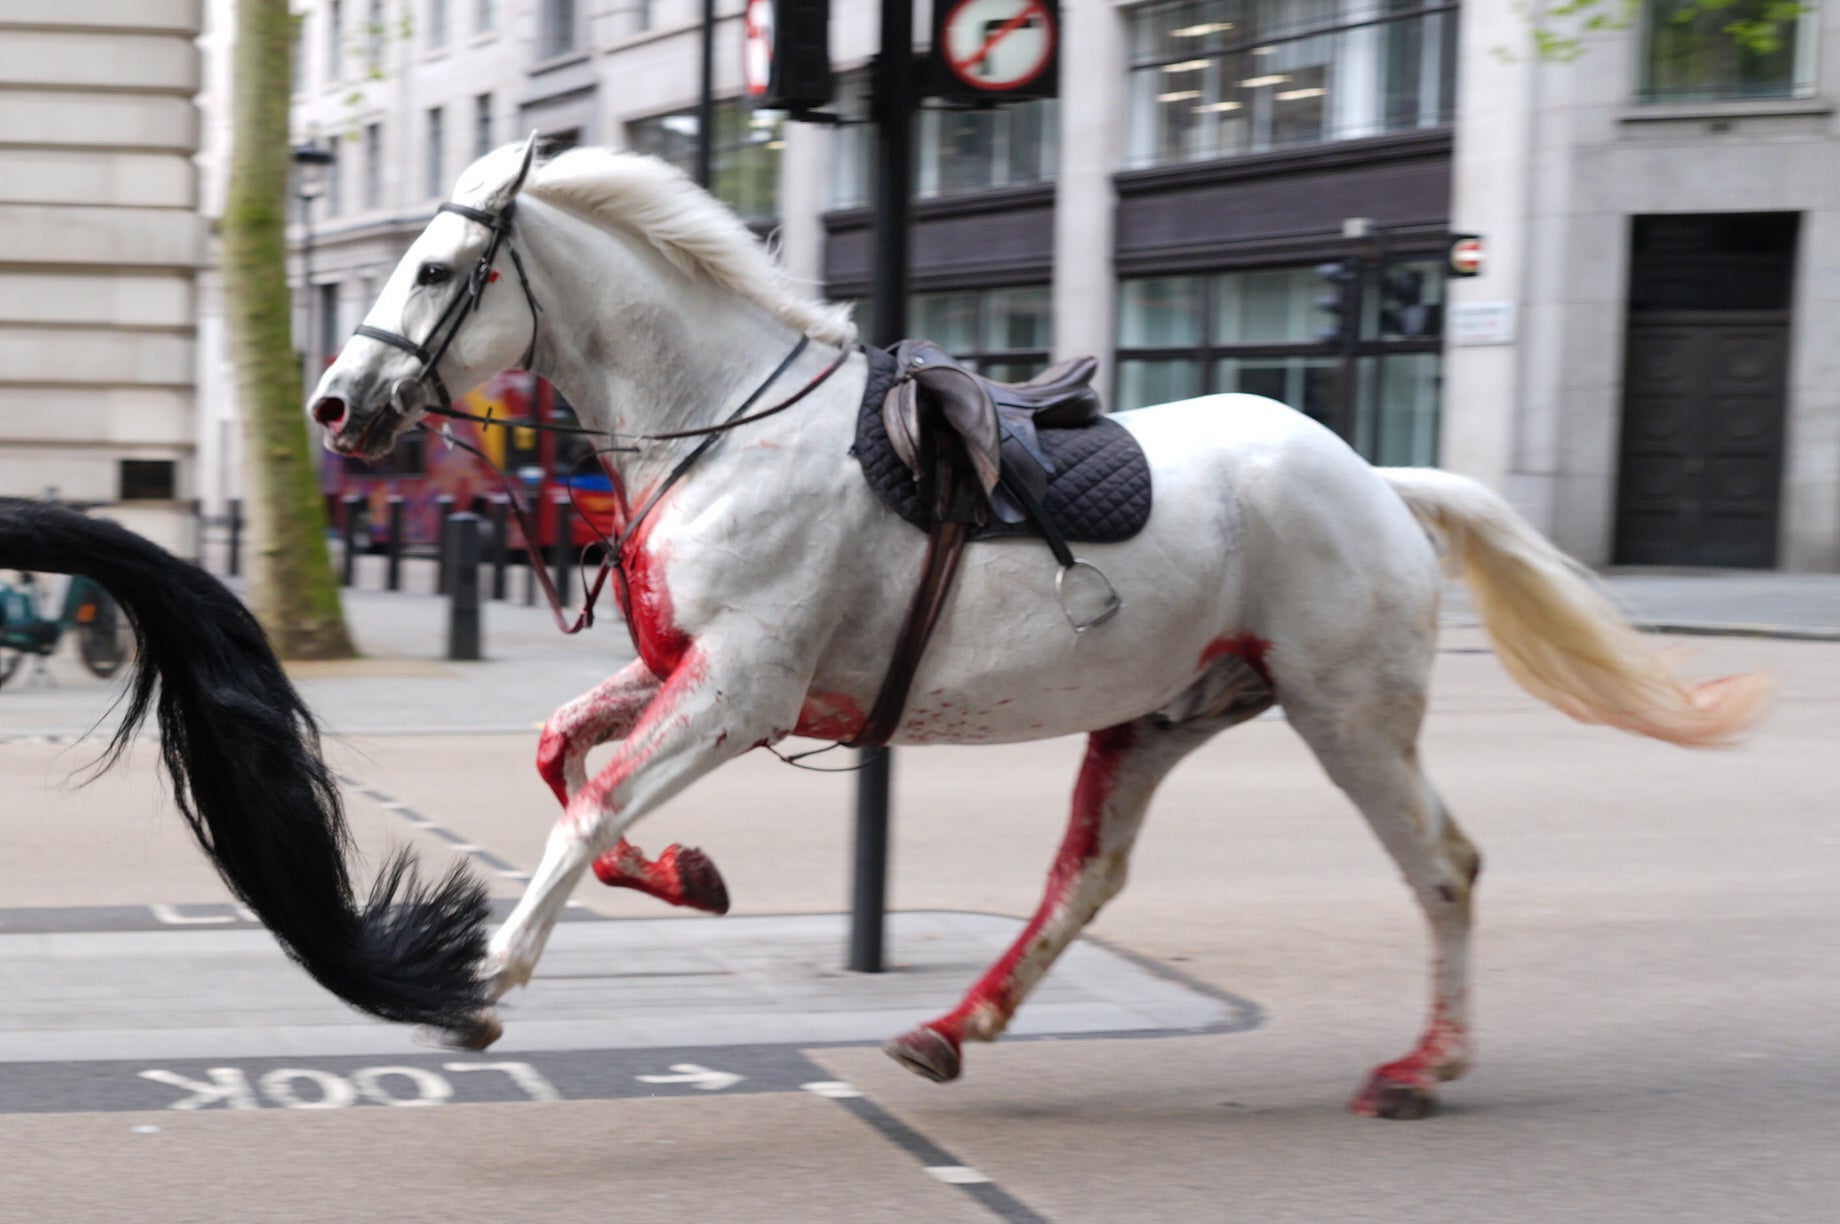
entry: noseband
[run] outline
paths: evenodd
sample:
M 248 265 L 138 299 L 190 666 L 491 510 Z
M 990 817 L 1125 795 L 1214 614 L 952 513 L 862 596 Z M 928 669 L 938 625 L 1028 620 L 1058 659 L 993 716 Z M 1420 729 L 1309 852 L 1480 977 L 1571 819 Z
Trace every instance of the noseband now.
M 467 317 L 479 309 L 483 292 L 493 278 L 493 266 L 501 244 L 507 247 L 531 312 L 532 327 L 529 341 L 519 367 L 529 369 L 538 339 L 540 309 L 515 246 L 508 244 L 516 201 L 515 197 L 495 213 L 452 202 L 443 202 L 436 212 L 451 212 L 486 227 L 492 233 L 487 245 L 473 266 L 460 293 L 453 297 L 433 326 L 425 343 L 419 344 L 405 336 L 361 323 L 353 334 L 374 339 L 411 354 L 422 363 L 415 380 L 434 389 L 440 399 L 437 407 L 431 410 L 444 414 L 452 410 L 452 397 L 438 373 L 437 364 L 448 351 Z

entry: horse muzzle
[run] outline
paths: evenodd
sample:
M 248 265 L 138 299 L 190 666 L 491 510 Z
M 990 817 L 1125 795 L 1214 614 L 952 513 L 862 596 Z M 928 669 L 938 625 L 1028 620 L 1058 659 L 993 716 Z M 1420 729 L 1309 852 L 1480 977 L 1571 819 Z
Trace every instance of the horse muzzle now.
M 420 410 L 407 402 L 415 395 L 413 379 L 397 383 L 388 403 L 369 411 L 354 407 L 352 400 L 341 394 L 325 394 L 314 400 L 309 410 L 313 420 L 323 428 L 327 447 L 340 455 L 375 460 L 389 453 L 399 436 L 421 416 Z

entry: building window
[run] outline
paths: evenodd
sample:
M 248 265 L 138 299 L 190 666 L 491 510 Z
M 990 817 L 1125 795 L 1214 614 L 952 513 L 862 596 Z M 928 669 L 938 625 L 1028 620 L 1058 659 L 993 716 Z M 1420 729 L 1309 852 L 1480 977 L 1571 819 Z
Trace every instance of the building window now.
M 475 157 L 482 157 L 494 148 L 493 141 L 492 93 L 476 95 L 474 103 L 474 130 L 473 151 Z
M 345 333 L 340 324 L 340 285 L 336 282 L 317 286 L 318 306 L 318 345 L 323 364 L 331 364 L 343 346 Z
M 341 162 L 339 155 L 340 140 L 335 136 L 330 143 L 331 159 L 325 164 L 322 181 L 323 189 L 321 198 L 323 202 L 324 214 L 327 219 L 338 217 L 342 211 L 342 181 L 340 172 Z
M 1797 15 L 1792 6 L 1785 12 L 1784 0 L 1737 0 L 1716 8 L 1702 0 L 1647 0 L 1638 99 L 1643 102 L 1681 102 L 1807 96 L 1813 89 L 1814 3 L 1804 4 Z M 1735 27 L 1770 32 L 1742 40 L 1732 32 Z
M 753 111 L 735 99 L 722 99 L 715 104 L 715 130 L 711 153 L 711 191 L 747 222 L 765 222 L 777 218 L 781 152 L 783 148 L 783 119 L 777 112 Z M 699 133 L 698 112 L 687 110 L 632 122 L 627 130 L 631 149 L 657 156 L 694 175 Z
M 1286 147 L 1361 138 L 1448 125 L 1454 112 L 1456 5 L 1435 0 L 1339 0 L 1177 0 L 1145 6 L 1131 13 L 1131 91 L 1127 161 L 1136 167 L 1225 158 Z
M 143 500 L 170 501 L 176 497 L 176 462 L 170 459 L 156 460 L 126 459 L 119 461 L 120 501 L 139 501 Z
M 540 53 L 546 59 L 573 52 L 577 46 L 577 16 L 575 0 L 542 0 L 540 20 Z
M 444 142 L 444 110 L 440 107 L 428 109 L 426 128 L 426 171 L 425 194 L 432 197 L 444 197 L 447 192 L 443 154 Z
M 1222 392 L 1246 392 L 1276 399 L 1344 433 L 1359 452 L 1375 463 L 1427 466 L 1436 462 L 1441 373 L 1443 279 L 1440 260 L 1421 256 L 1362 266 L 1358 335 L 1347 349 L 1324 332 L 1333 321 L 1319 304 L 1328 289 L 1315 267 L 1289 267 L 1123 281 L 1119 291 L 1116 408 L 1125 409 Z
M 1052 345 L 1052 312 L 1050 287 L 1044 285 L 916 294 L 908 300 L 909 333 L 931 340 L 988 377 L 1009 381 L 1024 381 L 1047 366 Z
M 1057 172 L 1058 110 L 1053 100 L 1035 100 L 983 109 L 928 109 L 921 111 L 916 139 L 915 198 L 926 199 L 1051 181 Z M 873 164 L 871 128 L 863 124 L 839 127 L 833 173 L 833 208 L 862 207 L 868 202 Z M 850 118 L 867 118 L 868 74 L 858 72 L 840 80 L 836 110 Z
M 477 0 L 475 19 L 476 32 L 485 33 L 493 31 L 496 27 L 497 12 L 495 0 Z
M 447 47 L 449 37 L 448 24 L 448 0 L 429 0 L 429 46 L 434 49 Z
M 329 85 L 343 80 L 344 70 L 343 42 L 344 38 L 342 0 L 329 0 L 326 12 L 326 80 Z
M 387 32 L 383 0 L 370 0 L 365 35 L 365 55 L 367 71 L 374 80 L 382 73 L 384 40 Z
M 361 207 L 367 209 L 379 208 L 382 204 L 382 128 L 380 123 L 366 124 L 363 132 L 364 154 Z

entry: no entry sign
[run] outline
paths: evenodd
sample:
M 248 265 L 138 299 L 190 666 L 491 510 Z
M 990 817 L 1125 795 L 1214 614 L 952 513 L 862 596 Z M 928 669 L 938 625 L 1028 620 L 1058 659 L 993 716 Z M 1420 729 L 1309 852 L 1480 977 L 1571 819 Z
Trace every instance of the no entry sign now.
M 1054 96 L 1057 86 L 1059 11 L 1053 0 L 943 0 L 936 5 L 933 54 L 935 94 L 956 100 L 984 102 Z

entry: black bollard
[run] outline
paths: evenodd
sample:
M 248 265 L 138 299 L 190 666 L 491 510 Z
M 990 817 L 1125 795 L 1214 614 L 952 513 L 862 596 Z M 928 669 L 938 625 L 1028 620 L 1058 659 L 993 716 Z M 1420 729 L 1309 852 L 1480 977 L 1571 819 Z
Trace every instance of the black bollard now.
M 193 531 L 193 561 L 200 569 L 206 566 L 206 521 L 204 509 L 204 502 L 202 498 L 194 498 L 191 503 Z
M 228 528 L 229 532 L 228 549 L 228 575 L 234 577 L 240 575 L 240 555 L 243 520 L 242 503 L 240 499 L 229 499 L 227 506 Z
M 502 495 L 492 499 L 490 506 L 491 537 L 490 548 L 492 575 L 491 599 L 503 601 L 507 596 L 507 581 L 506 570 L 508 554 L 508 502 Z
M 565 606 L 570 599 L 570 576 L 574 568 L 575 552 L 573 543 L 572 504 L 565 496 L 554 501 L 555 538 L 553 542 L 553 570 L 557 599 Z
M 449 495 L 442 494 L 435 499 L 438 513 L 437 540 L 436 594 L 449 594 L 452 578 L 452 566 L 448 546 L 446 524 L 454 513 L 454 499 Z
M 405 504 L 404 498 L 399 495 L 392 495 L 388 500 L 386 589 L 393 592 L 401 590 Z
M 481 608 L 479 578 L 481 554 L 479 517 L 468 511 L 449 515 L 444 524 L 442 554 L 449 559 L 448 585 L 449 605 L 447 658 L 451 660 L 478 660 L 482 658 Z
M 359 494 L 347 494 L 342 499 L 342 511 L 341 530 L 343 552 L 340 582 L 342 586 L 350 587 L 354 586 L 356 559 L 359 547 L 357 528 L 360 518 L 359 510 L 365 499 Z M 365 542 L 368 546 L 368 531 Z

